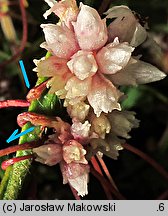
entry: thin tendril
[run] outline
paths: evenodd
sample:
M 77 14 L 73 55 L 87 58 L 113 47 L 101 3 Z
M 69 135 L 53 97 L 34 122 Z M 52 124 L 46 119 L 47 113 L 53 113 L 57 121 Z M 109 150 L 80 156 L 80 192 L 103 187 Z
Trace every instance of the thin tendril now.
M 24 100 L 7 100 L 3 101 L 0 101 L 0 110 L 1 108 L 16 107 L 29 107 L 30 105 L 30 103 L 28 101 Z
M 101 184 L 105 186 L 108 190 L 108 194 L 109 192 L 109 191 L 113 194 L 114 194 L 117 199 L 125 200 L 125 197 L 111 185 L 108 180 L 107 180 L 102 176 L 93 168 L 91 166 L 90 170 L 93 175 L 99 180 Z
M 39 146 L 42 145 L 42 140 L 38 141 L 34 141 L 22 144 L 23 145 L 19 145 L 11 146 L 5 149 L 0 150 L 0 157 L 13 153 L 17 151 L 29 149 L 31 149 Z
M 122 144 L 123 147 L 129 151 L 130 151 L 135 154 L 137 155 L 147 162 L 159 173 L 167 180 L 168 180 L 168 172 L 159 164 L 153 159 L 149 156 L 138 149 L 130 145 L 125 143 L 126 144 Z
M 102 168 L 110 182 L 112 184 L 117 191 L 118 189 L 111 175 L 110 174 L 110 173 L 104 161 L 101 157 L 97 156 L 98 159 L 102 167 Z

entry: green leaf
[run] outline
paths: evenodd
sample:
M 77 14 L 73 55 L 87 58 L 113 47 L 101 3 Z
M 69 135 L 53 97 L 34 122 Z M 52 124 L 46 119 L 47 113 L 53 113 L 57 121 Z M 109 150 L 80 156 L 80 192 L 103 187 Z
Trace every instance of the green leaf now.
M 140 100 L 143 95 L 143 92 L 137 87 L 124 87 L 126 88 L 122 88 L 122 92 L 123 90 L 127 97 L 121 104 L 122 108 L 123 109 L 130 109 L 136 105 L 139 100 Z
M 27 159 L 14 164 L 11 170 L 5 172 L 5 175 L 2 181 L 3 183 L 3 181 L 8 182 L 7 186 L 6 184 L 5 184 L 2 191 L 1 192 L 1 197 L 6 200 L 12 200 L 17 199 L 19 195 L 26 177 L 29 172 L 31 165 L 31 160 Z M 60 102 L 55 94 L 49 94 L 45 92 L 44 92 L 41 97 L 40 99 L 32 101 L 28 111 L 30 112 L 34 112 L 51 116 L 53 115 L 55 116 L 59 114 L 60 112 L 61 106 Z M 26 142 L 35 141 L 39 139 L 41 131 L 40 130 L 40 126 L 39 126 L 35 128 L 35 130 L 19 138 L 19 144 L 22 144 Z M 25 150 L 21 151 L 17 151 L 16 156 L 20 156 L 29 155 L 31 152 L 31 150 Z M 31 123 L 27 123 L 22 127 L 22 131 L 26 130 L 32 126 Z M 38 85 L 47 79 L 43 77 L 39 77 L 37 81 L 36 85 Z M 49 57 L 51 53 L 47 53 L 47 57 Z M 10 172 L 10 176 L 9 173 L 7 176 L 7 172 Z M 8 179 L 5 181 L 4 178 Z
M 31 164 L 31 160 L 28 160 L 28 159 L 14 164 L 12 170 L 11 169 L 11 174 L 9 178 L 7 187 L 3 197 L 3 199 L 8 200 L 12 200 L 17 199 L 22 188 L 25 178 L 27 175 L 29 171 Z M 59 108 L 57 108 L 60 104 L 56 95 L 54 94 L 49 94 L 47 93 L 40 98 L 40 100 L 37 100 L 33 101 L 29 109 L 29 111 L 31 111 L 47 115 L 53 115 L 51 114 L 57 115 Z M 40 135 L 40 128 L 39 126 L 35 128 L 35 130 L 21 137 L 19 141 L 19 144 L 24 144 L 22 143 L 38 140 Z M 20 156 L 27 155 L 31 153 L 31 150 L 26 150 L 22 151 L 18 151 L 16 155 L 17 157 Z M 22 131 L 26 130 L 27 129 L 32 126 L 29 122 L 27 124 L 23 126 Z

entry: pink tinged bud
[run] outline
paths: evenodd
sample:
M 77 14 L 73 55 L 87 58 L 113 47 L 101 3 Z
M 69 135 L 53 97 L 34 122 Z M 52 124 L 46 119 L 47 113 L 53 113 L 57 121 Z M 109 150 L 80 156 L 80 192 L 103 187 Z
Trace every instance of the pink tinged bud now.
M 73 24 L 75 32 L 79 45 L 81 49 L 90 51 L 99 49 L 100 48 L 107 42 L 107 31 L 106 24 L 105 20 L 101 20 L 101 19 L 97 11 L 94 9 L 81 3 L 80 11 L 77 18 L 77 22 L 74 22 Z
M 72 73 L 74 73 L 78 79 L 83 80 L 94 75 L 96 72 L 98 68 L 97 64 L 92 52 L 90 52 L 79 50 L 81 51 L 79 51 L 71 57 L 71 59 L 67 64 Z
M 88 96 L 88 100 L 91 106 L 92 106 L 97 117 L 99 117 L 102 112 L 108 113 L 115 109 L 120 110 L 121 110 L 120 103 L 119 105 L 118 100 L 122 94 L 113 86 L 113 84 L 102 75 L 98 73 L 97 74 L 93 76 L 92 81 L 91 89 L 89 92 Z
M 148 83 L 157 81 L 161 80 L 166 77 L 166 74 L 164 73 L 154 66 L 148 63 L 138 60 L 132 58 L 126 67 L 122 70 L 115 74 L 113 74 L 107 77 L 115 84 L 118 85 L 135 85 Z
M 55 4 L 51 3 L 48 5 L 53 8 L 46 11 L 44 15 L 45 19 L 47 19 L 47 15 L 48 16 L 53 12 L 60 18 L 61 22 L 65 22 L 68 28 L 72 28 L 72 24 L 71 23 L 72 21 L 76 21 L 79 10 L 76 3 L 76 0 L 64 0 L 66 1 L 55 2 Z
M 51 166 L 55 165 L 60 162 L 63 158 L 62 153 L 62 146 L 57 144 L 47 144 L 43 145 L 37 148 L 34 148 L 33 151 L 36 155 L 37 156 L 35 160 L 41 163 Z
M 58 57 L 66 59 L 68 59 L 79 49 L 78 46 L 74 33 L 64 25 L 61 26 L 52 24 L 42 24 L 41 26 L 43 29 L 45 35 L 46 43 L 45 41 L 42 45 L 41 43 L 41 47 L 46 49 L 51 52 Z
M 75 140 L 76 140 L 83 144 L 87 144 L 89 140 L 90 134 L 90 130 L 91 124 L 87 121 L 86 121 L 82 124 L 81 122 L 73 120 L 73 123 L 71 127 L 71 132 Z
M 47 59 L 41 61 L 37 63 L 37 68 L 38 76 L 43 77 L 52 77 L 47 83 L 47 87 L 50 87 L 49 93 L 55 93 L 60 96 L 61 95 L 65 92 L 64 87 L 67 81 L 72 75 L 67 66 L 67 60 L 60 58 L 59 58 L 55 56 L 52 56 Z
M 88 176 L 89 170 L 89 165 L 87 164 L 73 163 L 73 162 L 69 164 L 65 163 L 66 162 L 62 162 L 61 161 L 60 166 L 62 172 L 63 178 L 63 183 L 65 184 L 69 182 L 73 188 L 77 191 L 79 196 L 83 196 L 88 194 L 87 184 L 89 180 L 89 174 Z
M 99 68 L 102 73 L 109 74 L 113 74 L 125 67 L 130 59 L 132 53 L 134 49 L 134 48 L 129 45 L 127 44 L 129 43 L 119 43 L 118 38 L 115 38 L 113 42 L 104 47 L 98 52 L 96 57 Z
M 72 162 L 77 163 L 88 164 L 88 163 L 84 156 L 86 153 L 86 151 L 81 144 L 74 140 L 71 140 L 67 142 L 63 145 L 63 159 L 64 159 L 67 164 L 68 162 L 68 164 Z
M 121 42 L 127 42 L 131 45 L 135 47 L 138 46 L 146 40 L 147 34 L 146 30 L 140 25 L 131 10 L 126 6 L 116 6 L 111 8 L 105 13 L 107 14 L 106 18 L 116 18 L 108 27 L 108 41 L 111 42 L 113 41 L 115 37 L 118 37 Z
M 80 102 L 85 99 L 85 98 L 88 94 L 91 86 L 91 79 L 89 78 L 84 79 L 86 80 L 80 80 L 76 77 L 75 76 L 71 78 L 70 78 L 66 84 L 65 89 L 67 91 L 66 98 L 67 99 L 69 104 L 72 105 L 74 105 Z
M 60 58 L 59 58 L 55 56 L 52 56 L 48 58 L 40 61 L 37 64 L 37 68 L 38 76 L 43 77 L 50 77 L 60 74 L 58 75 L 64 74 L 68 72 L 69 72 L 69 70 L 67 66 L 67 60 Z

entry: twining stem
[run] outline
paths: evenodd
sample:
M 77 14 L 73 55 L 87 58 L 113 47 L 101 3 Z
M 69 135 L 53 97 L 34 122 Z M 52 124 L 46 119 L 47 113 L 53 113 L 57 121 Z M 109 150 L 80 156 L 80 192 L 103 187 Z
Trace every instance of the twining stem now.
M 101 157 L 97 156 L 98 159 L 102 167 L 102 168 L 110 182 L 112 184 L 117 191 L 118 189 L 111 175 L 110 174 L 110 173 L 104 161 Z
M 99 165 L 95 157 L 92 157 L 91 160 L 91 162 L 93 166 L 94 170 L 102 176 L 102 178 L 104 178 L 103 174 Z M 112 198 L 112 196 L 106 184 L 104 184 L 101 180 L 100 182 L 108 199 L 111 200 Z
M 0 101 L 0 110 L 1 108 L 16 107 L 29 107 L 30 105 L 30 103 L 28 101 L 24 100 L 7 100 L 3 101 Z
M 10 159 L 6 160 L 2 162 L 1 167 L 3 170 L 6 170 L 9 166 L 21 161 L 28 159 L 33 159 L 34 157 L 34 155 L 32 154 L 28 155 L 23 156 Z
M 163 200 L 168 198 L 168 190 L 165 191 L 160 195 L 159 196 L 157 199 L 158 200 Z
M 108 180 L 107 180 L 102 176 L 93 168 L 91 166 L 90 171 L 100 182 L 100 183 L 106 187 L 108 191 L 108 193 L 110 192 L 115 195 L 116 198 L 118 199 L 125 200 L 125 197 L 111 185 Z
M 103 177 L 103 174 L 99 165 L 95 157 L 92 157 L 91 160 L 91 162 L 95 170 L 101 174 Z
M 149 156 L 138 149 L 126 143 L 121 145 L 123 146 L 123 147 L 129 151 L 130 151 L 135 154 L 137 155 L 150 164 L 153 168 L 157 170 L 157 172 L 161 174 L 167 181 L 168 179 L 168 172 L 159 164 L 153 159 Z
M 41 140 L 39 141 L 34 141 L 22 144 L 23 145 L 19 145 L 11 146 L 7 148 L 0 150 L 0 157 L 13 153 L 17 151 L 31 149 L 39 146 L 42 145 L 42 141 Z

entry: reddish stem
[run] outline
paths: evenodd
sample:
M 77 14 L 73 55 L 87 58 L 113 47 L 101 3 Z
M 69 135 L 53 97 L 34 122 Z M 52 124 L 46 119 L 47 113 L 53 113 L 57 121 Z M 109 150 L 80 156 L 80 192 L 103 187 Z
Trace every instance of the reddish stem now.
M 24 112 L 20 114 L 19 114 L 17 118 L 17 122 L 20 127 L 23 127 L 27 122 L 31 122 L 34 126 L 39 125 L 49 127 L 53 127 L 53 129 L 56 125 L 56 118 L 51 118 L 47 117 L 44 115 L 39 114 L 31 112 Z
M 163 200 L 168 198 L 168 190 L 164 191 L 157 199 L 158 200 Z
M 22 150 L 31 149 L 39 146 L 42 145 L 42 140 L 38 141 L 34 141 L 26 143 L 19 145 L 11 146 L 5 149 L 0 150 L 0 157 L 10 154 L 14 152 Z
M 0 101 L 0 110 L 1 108 L 14 107 L 29 107 L 30 105 L 30 103 L 28 101 L 24 100 L 7 100 L 3 101 Z
M 27 21 L 26 12 L 24 7 L 23 0 L 21 0 L 19 1 L 21 13 L 22 19 L 22 21 L 23 31 L 21 44 L 18 50 L 10 59 L 5 61 L 1 64 L 0 63 L 0 68 L 2 68 L 6 66 L 10 63 L 17 59 L 20 55 L 23 50 L 24 50 L 27 40 Z
M 100 173 L 98 173 L 95 169 L 91 167 L 90 170 L 93 175 L 99 180 L 103 187 L 104 184 L 104 187 L 108 190 L 108 194 L 110 192 L 115 195 L 116 198 L 119 199 L 125 200 L 125 197 L 110 184 L 108 180 L 106 180 L 102 175 L 101 177 Z
M 99 165 L 95 157 L 94 156 L 91 158 L 91 162 L 94 168 L 97 172 L 103 176 L 103 174 Z
M 123 147 L 129 151 L 130 151 L 135 154 L 137 155 L 147 162 L 155 169 L 167 180 L 168 180 L 168 172 L 159 164 L 153 159 L 146 154 L 141 151 L 138 149 L 130 145 L 125 143 L 126 144 L 122 144 Z
M 32 154 L 30 155 L 28 155 L 14 158 L 6 160 L 2 162 L 1 167 L 3 170 L 6 170 L 9 166 L 15 164 L 13 163 L 19 162 L 23 160 L 29 159 L 33 159 L 34 157 L 34 155 Z
M 108 169 L 103 159 L 102 158 L 97 156 L 98 159 L 102 167 L 102 168 L 110 182 L 114 187 L 117 191 L 118 189 L 114 181 L 113 182 L 113 178 L 112 178 Z
M 91 162 L 95 170 L 104 178 L 103 174 L 99 165 L 95 157 L 92 157 L 91 160 Z M 100 182 L 108 199 L 111 200 L 112 198 L 111 192 L 110 194 L 109 191 L 108 187 L 101 182 Z
M 27 95 L 26 98 L 30 103 L 32 100 L 39 99 L 42 93 L 46 88 L 46 87 L 48 80 L 46 80 L 46 81 L 35 87 L 30 90 Z

